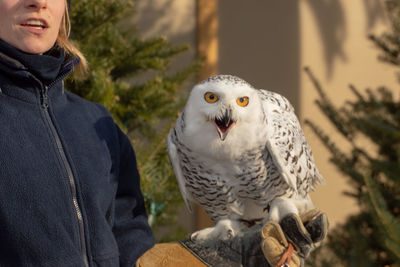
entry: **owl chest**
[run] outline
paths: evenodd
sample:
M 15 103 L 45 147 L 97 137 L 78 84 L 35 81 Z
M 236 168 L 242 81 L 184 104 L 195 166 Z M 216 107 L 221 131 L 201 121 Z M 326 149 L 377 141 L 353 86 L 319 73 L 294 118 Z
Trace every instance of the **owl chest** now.
M 181 165 L 186 187 L 193 197 L 199 198 L 207 194 L 213 194 L 219 190 L 226 190 L 227 184 L 225 179 L 227 172 L 223 167 L 218 164 L 214 163 L 208 159 L 203 159 L 199 157 L 194 156 L 189 153 L 180 153 Z
M 183 175 L 185 179 L 187 190 L 196 198 L 197 194 L 200 197 L 205 194 L 214 194 L 223 192 L 239 196 L 243 196 L 247 195 L 251 192 L 259 192 L 265 188 L 268 181 L 277 172 L 275 167 L 269 154 L 260 152 L 245 152 L 240 157 L 228 161 L 224 160 L 216 160 L 186 151 L 180 151 L 180 156 Z

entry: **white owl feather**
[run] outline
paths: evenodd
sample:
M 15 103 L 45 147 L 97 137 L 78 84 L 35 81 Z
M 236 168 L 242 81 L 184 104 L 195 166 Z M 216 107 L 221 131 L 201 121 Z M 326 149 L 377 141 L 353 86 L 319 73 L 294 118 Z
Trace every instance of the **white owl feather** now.
M 310 149 L 293 108 L 287 99 L 276 93 L 255 88 L 240 78 L 229 75 L 220 75 L 211 77 L 195 86 L 192 90 L 186 105 L 168 137 L 168 152 L 179 186 L 183 198 L 190 211 L 190 202 L 198 202 L 217 224 L 215 228 L 204 229 L 194 235 L 199 239 L 232 236 L 236 231 L 240 221 L 253 221 L 267 219 L 278 221 L 289 213 L 300 213 L 314 206 L 308 195 L 309 191 L 314 189 L 316 184 L 323 183 L 323 179 L 317 169 Z

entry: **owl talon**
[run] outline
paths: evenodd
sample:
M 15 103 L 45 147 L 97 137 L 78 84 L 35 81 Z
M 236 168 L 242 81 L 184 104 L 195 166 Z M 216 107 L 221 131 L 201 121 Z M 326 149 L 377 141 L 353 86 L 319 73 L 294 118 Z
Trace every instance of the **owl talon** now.
M 226 239 L 232 239 L 234 234 L 233 230 L 232 229 L 228 229 L 226 237 L 228 238 Z
M 194 242 L 198 243 L 213 242 L 219 240 L 230 240 L 234 238 L 236 234 L 240 229 L 240 222 L 231 220 L 225 219 L 217 222 L 215 227 L 206 228 L 196 232 L 192 234 L 190 239 Z
M 198 232 L 193 233 L 190 237 L 190 240 L 194 242 L 196 242 L 198 236 Z

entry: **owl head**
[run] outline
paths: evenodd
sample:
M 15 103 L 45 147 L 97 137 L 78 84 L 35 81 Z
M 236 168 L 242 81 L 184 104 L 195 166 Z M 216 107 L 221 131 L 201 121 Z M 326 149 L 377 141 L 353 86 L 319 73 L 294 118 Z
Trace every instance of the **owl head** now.
M 245 81 L 235 76 L 229 75 L 218 75 L 209 78 L 201 82 L 194 87 L 191 92 L 185 108 L 185 122 L 188 132 L 194 135 L 201 133 L 201 138 L 216 139 L 220 142 L 228 141 L 239 134 L 242 138 L 244 133 L 249 131 L 249 126 L 253 127 L 255 123 L 260 120 L 260 111 L 261 105 L 257 90 Z

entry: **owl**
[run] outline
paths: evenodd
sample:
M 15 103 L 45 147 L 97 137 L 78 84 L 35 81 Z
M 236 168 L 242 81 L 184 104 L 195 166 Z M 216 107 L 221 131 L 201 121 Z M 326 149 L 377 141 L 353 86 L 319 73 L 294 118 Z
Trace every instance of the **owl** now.
M 217 225 L 192 234 L 192 239 L 203 240 L 210 238 L 230 238 L 238 232 L 243 222 L 251 223 L 270 220 L 277 221 L 290 213 L 298 214 L 314 207 L 308 194 L 318 184 L 323 182 L 323 178 L 316 168 L 310 147 L 307 142 L 293 108 L 286 98 L 274 92 L 255 88 L 241 78 L 229 75 L 216 75 L 201 82 L 192 89 L 183 111 L 178 118 L 168 137 L 167 143 L 168 153 L 183 198 L 190 211 L 192 201 L 201 205 Z

